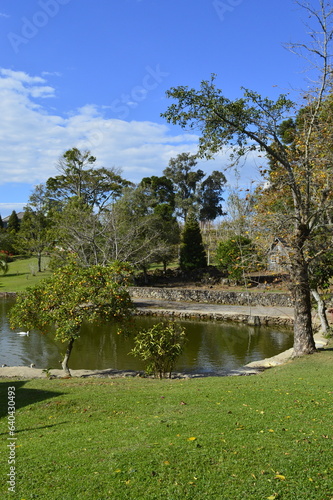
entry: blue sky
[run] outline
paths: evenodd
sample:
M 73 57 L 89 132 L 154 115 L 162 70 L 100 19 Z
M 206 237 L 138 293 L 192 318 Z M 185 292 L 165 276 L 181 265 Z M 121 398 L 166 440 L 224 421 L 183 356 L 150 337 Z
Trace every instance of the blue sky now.
M 171 158 L 182 152 L 195 153 L 198 137 L 167 123 L 160 117 L 170 103 L 164 95 L 171 86 L 185 85 L 198 88 L 201 80 L 209 78 L 212 72 L 218 75 L 217 84 L 230 99 L 240 96 L 240 86 L 250 88 L 270 97 L 289 91 L 298 99 L 297 90 L 306 86 L 303 62 L 283 47 L 284 42 L 305 40 L 304 12 L 291 0 L 108 0 L 2 0 L 0 6 L 0 170 L 0 214 L 4 217 L 14 209 L 20 211 L 36 185 L 57 174 L 56 163 L 61 154 L 74 146 L 91 151 L 96 157 L 99 166 L 120 168 L 125 178 L 137 183 L 143 176 L 160 175 Z M 255 158 L 242 168 L 238 182 L 245 186 L 258 177 Z M 212 162 L 199 164 L 203 170 L 222 169 L 228 163 L 224 154 Z M 235 175 L 227 173 L 230 184 L 235 182 Z

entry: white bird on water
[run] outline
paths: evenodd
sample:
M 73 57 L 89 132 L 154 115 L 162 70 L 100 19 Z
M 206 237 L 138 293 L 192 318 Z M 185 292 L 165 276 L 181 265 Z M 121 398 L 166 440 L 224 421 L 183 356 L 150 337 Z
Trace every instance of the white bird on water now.
M 24 336 L 29 336 L 29 331 L 25 332 L 17 332 L 16 331 L 17 335 Z

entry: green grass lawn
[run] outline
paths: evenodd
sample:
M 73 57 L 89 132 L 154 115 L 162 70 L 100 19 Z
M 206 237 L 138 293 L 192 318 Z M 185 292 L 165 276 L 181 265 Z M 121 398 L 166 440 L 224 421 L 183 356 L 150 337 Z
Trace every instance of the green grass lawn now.
M 222 499 L 229 500 L 300 499 L 329 500 L 333 498 L 333 377 L 332 373 L 333 355 L 332 347 L 324 351 L 250 377 L 201 378 L 188 380 L 116 379 L 66 379 L 19 381 L 1 380 L 1 498 L 53 500 L 145 500 Z M 16 387 L 16 493 L 7 493 L 8 453 L 8 440 L 6 399 L 9 385 Z
M 30 258 L 25 258 L 15 259 L 13 262 L 9 263 L 9 269 L 6 275 L 0 275 L 0 292 L 18 292 L 24 290 L 29 286 L 33 286 L 35 284 L 41 279 L 51 274 L 51 273 L 47 268 L 48 258 L 42 258 L 42 272 L 37 272 L 37 258 L 32 257 Z

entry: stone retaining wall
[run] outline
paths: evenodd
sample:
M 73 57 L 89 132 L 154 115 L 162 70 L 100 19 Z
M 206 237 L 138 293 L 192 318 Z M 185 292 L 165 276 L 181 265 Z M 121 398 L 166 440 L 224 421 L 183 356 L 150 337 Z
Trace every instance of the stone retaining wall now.
M 133 298 L 147 298 L 171 301 L 177 301 L 218 304 L 231 305 L 264 306 L 271 307 L 292 307 L 292 302 L 290 294 L 248 292 L 242 292 L 222 291 L 206 289 L 192 289 L 170 288 L 144 287 L 132 287 L 128 290 Z
M 254 326 L 258 326 L 262 325 L 266 326 L 271 325 L 288 326 L 292 326 L 294 322 L 293 318 L 286 317 L 266 316 L 254 316 L 236 313 L 209 313 L 194 311 L 196 312 L 173 310 L 141 308 L 140 307 L 135 309 L 135 315 L 142 316 L 164 317 L 174 319 L 174 318 L 210 321 L 228 321 L 242 323 Z
M 15 293 L 17 292 L 0 292 L 0 298 L 15 298 L 17 294 Z

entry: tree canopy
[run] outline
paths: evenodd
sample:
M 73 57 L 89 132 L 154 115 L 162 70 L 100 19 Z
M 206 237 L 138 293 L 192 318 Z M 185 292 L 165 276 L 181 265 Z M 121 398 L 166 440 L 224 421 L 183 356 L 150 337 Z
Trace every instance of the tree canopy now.
M 274 204 L 281 221 L 280 227 L 289 231 L 290 266 L 295 314 L 294 329 L 294 356 L 315 352 L 315 345 L 313 337 L 307 251 L 309 243 L 314 241 L 320 226 L 325 229 L 332 239 L 332 225 L 326 222 L 333 207 L 333 192 L 331 166 L 332 137 L 330 123 L 330 81 L 331 75 L 330 46 L 333 34 L 332 11 L 323 0 L 319 0 L 320 7 L 317 12 L 307 4 L 302 4 L 308 13 L 320 26 L 310 32 L 311 42 L 301 46 L 321 61 L 318 85 L 305 95 L 305 104 L 300 109 L 284 94 L 274 100 L 263 97 L 258 93 L 244 88 L 242 98 L 229 100 L 215 84 L 216 75 L 212 75 L 211 79 L 202 81 L 199 90 L 185 86 L 174 87 L 167 91 L 167 96 L 175 101 L 162 115 L 168 122 L 200 131 L 198 156 L 209 159 L 226 148 L 231 148 L 230 165 L 234 165 L 251 151 L 263 152 L 270 161 L 273 181 L 283 188 L 276 192 Z M 266 197 L 267 214 L 270 214 L 270 199 Z M 296 113 L 298 118 L 298 127 L 291 120 Z
M 10 311 L 10 324 L 12 328 L 20 328 L 24 327 L 29 330 L 36 329 L 45 334 L 55 326 L 55 338 L 63 342 L 67 342 L 67 350 L 62 365 L 65 372 L 69 374 L 68 362 L 74 342 L 79 336 L 83 321 L 94 322 L 98 321 L 111 322 L 127 319 L 131 313 L 132 303 L 127 288 L 131 271 L 128 265 L 119 263 L 107 266 L 93 266 L 82 268 L 74 261 L 61 268 L 50 277 L 23 292 L 18 295 L 16 302 Z

